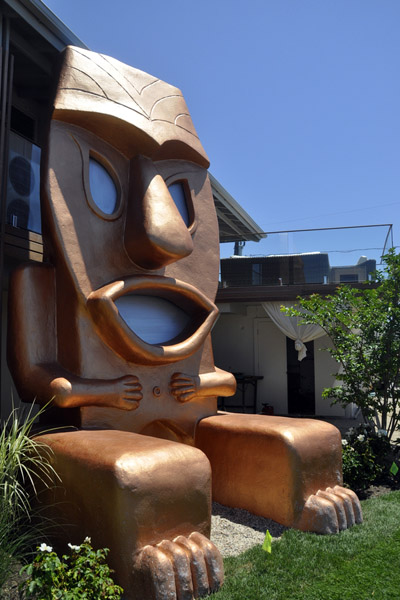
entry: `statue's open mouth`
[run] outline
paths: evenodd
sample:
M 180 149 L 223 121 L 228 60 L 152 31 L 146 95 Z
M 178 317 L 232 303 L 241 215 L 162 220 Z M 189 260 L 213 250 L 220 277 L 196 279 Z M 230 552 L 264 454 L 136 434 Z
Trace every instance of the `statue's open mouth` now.
M 141 364 L 153 365 L 171 363 L 190 356 L 201 346 L 216 320 L 218 311 L 215 305 L 198 290 L 189 284 L 170 278 L 143 275 L 113 282 L 91 293 L 87 301 L 89 311 L 102 339 L 115 351 L 127 360 Z

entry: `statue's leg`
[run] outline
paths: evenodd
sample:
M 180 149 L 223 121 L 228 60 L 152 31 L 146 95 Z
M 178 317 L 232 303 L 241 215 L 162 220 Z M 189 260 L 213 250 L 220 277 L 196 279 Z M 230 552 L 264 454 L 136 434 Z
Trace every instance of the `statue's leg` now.
M 114 431 L 75 431 L 42 435 L 39 439 L 52 448 L 55 467 L 61 478 L 62 484 L 53 498 L 58 503 L 49 510 L 66 525 L 59 533 L 60 541 L 79 544 L 85 536 L 91 536 L 94 547 L 110 547 L 109 561 L 116 574 L 116 580 L 125 590 L 124 598 L 139 600 L 184 600 L 203 595 L 218 588 L 223 582 L 223 569 L 221 555 L 209 540 L 211 505 L 211 475 L 209 462 L 204 454 L 198 449 L 173 442 L 126 432 Z
M 339 431 L 331 424 L 311 419 L 297 419 L 256 415 L 223 414 L 202 419 L 199 423 L 196 432 L 196 446 L 205 452 L 211 463 L 213 476 L 213 499 L 225 505 L 246 509 L 256 514 L 271 518 L 284 525 L 318 533 L 332 533 L 362 521 L 361 506 L 355 493 L 342 487 L 341 437 Z

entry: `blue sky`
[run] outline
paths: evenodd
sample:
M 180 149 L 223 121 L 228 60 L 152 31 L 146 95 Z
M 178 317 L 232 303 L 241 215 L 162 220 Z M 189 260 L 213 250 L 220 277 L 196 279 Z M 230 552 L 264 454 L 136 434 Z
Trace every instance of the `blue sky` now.
M 399 245 L 400 187 L 400 0 L 206 0 L 147 0 L 141 3 L 130 0 L 46 0 L 48 7 L 93 50 L 107 54 L 159 77 L 182 89 L 198 132 L 211 161 L 210 171 L 265 231 L 382 223 L 394 223 L 394 243 Z M 357 249 L 378 244 L 370 230 L 365 230 L 365 239 L 356 243 Z M 249 253 L 260 252 L 252 244 Z M 385 238 L 382 230 L 377 239 Z

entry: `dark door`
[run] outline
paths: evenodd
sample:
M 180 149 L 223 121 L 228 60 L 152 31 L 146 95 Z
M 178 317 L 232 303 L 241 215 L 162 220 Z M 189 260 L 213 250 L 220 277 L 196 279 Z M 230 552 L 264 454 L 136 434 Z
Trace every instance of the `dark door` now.
M 287 376 L 288 398 L 288 413 L 300 415 L 315 415 L 315 392 L 314 369 L 314 341 L 306 343 L 307 353 L 306 357 L 301 361 L 298 360 L 298 354 L 295 348 L 295 342 L 291 339 L 287 338 Z

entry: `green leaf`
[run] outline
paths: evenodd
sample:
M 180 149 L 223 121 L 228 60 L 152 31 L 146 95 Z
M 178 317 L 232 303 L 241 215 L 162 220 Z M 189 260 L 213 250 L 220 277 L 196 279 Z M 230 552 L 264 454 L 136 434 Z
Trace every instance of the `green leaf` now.
M 269 531 L 267 529 L 263 544 L 262 545 L 262 549 L 268 553 L 272 554 L 272 537 Z

